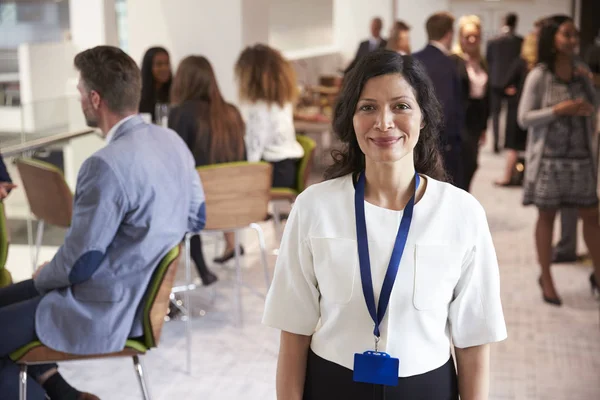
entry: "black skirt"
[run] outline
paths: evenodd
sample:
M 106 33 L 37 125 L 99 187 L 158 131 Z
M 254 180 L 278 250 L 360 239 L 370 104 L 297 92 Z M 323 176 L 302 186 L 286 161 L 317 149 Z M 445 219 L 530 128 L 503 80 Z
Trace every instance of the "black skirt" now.
M 399 399 L 406 400 L 458 400 L 458 380 L 452 357 L 441 367 L 423 374 L 399 379 L 399 385 L 394 387 L 353 382 L 353 371 L 317 356 L 313 351 L 309 350 L 303 400 L 329 400 L 333 399 L 356 400 L 378 400 L 382 399 L 389 400 Z

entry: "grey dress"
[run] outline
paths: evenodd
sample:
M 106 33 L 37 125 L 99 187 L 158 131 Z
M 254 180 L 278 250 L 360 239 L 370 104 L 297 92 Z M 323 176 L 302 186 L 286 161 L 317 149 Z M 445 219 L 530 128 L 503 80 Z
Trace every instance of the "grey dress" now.
M 534 79 L 538 82 L 527 82 L 519 108 L 519 116 L 522 124 L 529 128 L 535 145 L 527 148 L 528 158 L 534 160 L 533 168 L 524 184 L 523 205 L 534 205 L 541 209 L 576 208 L 594 207 L 598 205 L 598 197 L 596 192 L 597 174 L 596 159 L 598 150 L 592 129 L 591 117 L 557 116 L 551 112 L 553 106 L 565 100 L 582 98 L 594 104 L 595 100 L 584 77 L 576 76 L 569 82 L 562 81 L 555 75 L 543 67 L 535 67 L 542 69 L 526 80 Z

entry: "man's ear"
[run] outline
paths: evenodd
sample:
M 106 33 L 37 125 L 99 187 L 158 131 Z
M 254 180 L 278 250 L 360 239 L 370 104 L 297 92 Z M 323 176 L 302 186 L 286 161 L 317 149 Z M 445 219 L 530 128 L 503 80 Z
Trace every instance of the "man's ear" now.
M 91 91 L 90 92 L 90 102 L 94 110 L 98 110 L 100 105 L 101 99 L 99 93 L 93 90 Z

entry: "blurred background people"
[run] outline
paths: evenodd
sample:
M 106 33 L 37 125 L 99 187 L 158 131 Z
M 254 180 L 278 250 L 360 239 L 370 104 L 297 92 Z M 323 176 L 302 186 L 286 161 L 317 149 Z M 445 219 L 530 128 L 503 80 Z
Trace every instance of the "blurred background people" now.
M 525 151 L 527 138 L 527 131 L 520 127 L 517 120 L 517 113 L 525 79 L 530 70 L 534 68 L 538 61 L 538 37 L 541 24 L 541 20 L 535 23 L 534 31 L 527 35 L 524 40 L 521 51 L 521 55 L 513 61 L 505 75 L 504 90 L 504 94 L 507 100 L 507 108 L 505 126 L 505 141 L 504 145 L 506 161 L 506 164 L 502 178 L 494 182 L 496 186 L 508 186 L 521 184 L 515 176 L 515 167 L 518 160 L 519 152 Z
M 426 47 L 414 55 L 424 66 L 434 86 L 437 98 L 441 103 L 444 114 L 444 127 L 440 134 L 440 142 L 446 170 L 452 183 L 457 187 L 464 188 L 461 147 L 463 124 L 463 104 L 456 99 L 461 99 L 460 81 L 455 63 L 449 56 L 454 34 L 454 18 L 449 12 L 439 12 L 429 17 L 426 23 L 426 27 L 429 43 Z
M 545 19 L 540 32 L 538 47 L 539 65 L 532 69 L 526 79 L 518 111 L 520 126 L 529 129 L 523 205 L 536 205 L 539 213 L 536 228 L 536 243 L 541 272 L 539 283 L 544 301 L 560 307 L 562 301 L 558 294 L 551 274 L 553 229 L 556 212 L 563 208 L 577 208 L 583 223 L 583 235 L 597 272 L 589 277 L 591 288 L 597 291 L 597 283 L 600 276 L 600 228 L 598 216 L 597 176 L 598 168 L 598 154 L 595 145 L 595 128 L 592 116 L 595 112 L 595 91 L 587 74 L 578 74 L 575 53 L 579 43 L 577 30 L 571 18 L 562 14 Z
M 240 161 L 245 160 L 244 123 L 239 112 L 236 107 L 225 102 L 220 92 L 212 66 L 206 58 L 201 56 L 188 56 L 179 65 L 173 83 L 171 94 L 173 106 L 169 116 L 169 127 L 177 132 L 186 143 L 194 156 L 196 167 L 220 163 Z M 210 285 L 217 280 L 216 275 L 210 271 L 204 259 L 200 235 L 191 238 L 190 249 L 191 255 L 197 267 L 198 273 L 204 285 Z M 234 253 L 234 242 L 232 234 L 226 234 L 227 243 L 225 253 L 214 261 L 223 262 L 232 258 Z
M 273 164 L 273 187 L 293 188 L 296 184 L 298 161 L 304 154 L 302 146 L 297 142 L 293 116 L 294 104 L 298 95 L 295 72 L 290 63 L 282 56 L 280 52 L 265 45 L 260 44 L 246 48 L 236 62 L 235 73 L 237 78 L 240 98 L 240 110 L 246 124 L 245 141 L 248 161 L 255 162 L 263 160 Z
M 169 54 L 166 49 L 159 47 L 152 47 L 146 51 L 143 60 L 141 69 L 142 79 L 142 91 L 139 109 L 140 113 L 151 114 L 153 122 L 159 122 L 155 112 L 157 104 L 169 104 L 170 91 L 172 80 L 172 73 Z
M 493 148 L 495 153 L 500 152 L 500 129 L 499 124 L 503 98 L 504 98 L 504 89 L 503 85 L 506 79 L 506 74 L 513 61 L 518 58 L 521 52 L 523 38 L 515 33 L 518 20 L 517 14 L 512 13 L 508 13 L 504 19 L 504 25 L 500 35 L 488 41 L 486 55 L 489 70 L 491 93 L 490 91 L 493 137 Z
M 390 50 L 395 51 L 402 55 L 408 55 L 411 53 L 410 44 L 410 26 L 403 21 L 399 20 L 394 23 L 394 24 L 391 30 L 390 35 L 387 42 L 386 49 Z
M 489 98 L 487 65 L 481 54 L 481 22 L 478 16 L 472 15 L 460 17 L 458 25 L 458 45 L 452 58 L 456 63 L 460 81 L 465 116 L 462 142 L 463 182 L 465 190 L 470 191 L 472 179 L 478 167 L 479 147 L 484 143 L 489 113 Z
M 385 48 L 387 44 L 387 41 L 381 37 L 381 32 L 383 27 L 383 23 L 381 18 L 377 17 L 371 21 L 370 29 L 371 33 L 371 37 L 367 40 L 361 42 L 358 48 L 355 56 L 353 60 L 346 69 L 345 72 L 348 72 L 358 61 L 361 58 L 369 53 L 378 49 Z

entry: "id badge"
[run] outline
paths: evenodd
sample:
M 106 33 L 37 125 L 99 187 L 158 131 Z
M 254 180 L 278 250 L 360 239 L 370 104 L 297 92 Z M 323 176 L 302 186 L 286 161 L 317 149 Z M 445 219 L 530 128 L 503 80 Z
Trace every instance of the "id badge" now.
M 354 367 L 353 380 L 357 382 L 390 386 L 398 386 L 399 359 L 393 358 L 388 354 L 384 352 L 367 351 L 361 354 L 357 352 L 354 357 Z

